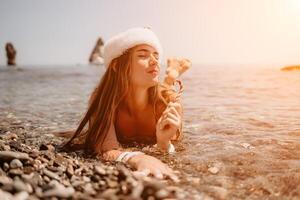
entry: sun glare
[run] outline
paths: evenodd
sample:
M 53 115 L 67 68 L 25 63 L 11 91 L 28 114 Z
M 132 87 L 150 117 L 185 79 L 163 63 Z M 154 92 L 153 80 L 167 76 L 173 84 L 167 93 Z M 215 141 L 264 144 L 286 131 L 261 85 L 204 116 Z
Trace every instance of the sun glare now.
M 293 13 L 292 14 L 294 15 L 294 17 L 298 16 L 299 19 L 300 17 L 300 1 L 298 0 L 290 0 L 285 2 L 288 4 L 289 11 Z

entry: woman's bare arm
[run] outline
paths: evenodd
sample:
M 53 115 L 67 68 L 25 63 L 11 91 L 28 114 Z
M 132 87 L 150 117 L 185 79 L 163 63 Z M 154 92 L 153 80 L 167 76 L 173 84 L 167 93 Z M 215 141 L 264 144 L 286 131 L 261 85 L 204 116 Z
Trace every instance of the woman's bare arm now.
M 171 168 L 170 168 L 165 164 L 155 157 L 144 154 L 140 154 L 132 156 L 128 159 L 127 164 L 128 164 L 139 172 L 141 172 L 145 175 L 149 175 L 150 174 L 156 177 L 157 178 L 162 178 L 165 176 L 169 177 L 175 181 L 179 180 L 178 179 Z M 115 129 L 113 123 L 112 123 L 108 132 L 108 134 L 102 145 L 101 149 L 103 153 L 102 154 L 103 159 L 109 161 L 116 161 L 119 156 L 127 150 L 121 148 L 119 143 L 117 140 Z
M 173 151 L 172 148 L 174 149 L 171 142 L 173 140 L 180 140 L 182 137 L 182 107 L 180 103 L 176 102 L 170 102 L 167 107 L 162 114 L 157 124 L 156 131 L 157 141 L 157 145 L 161 150 L 166 151 Z
M 179 129 L 177 130 L 176 135 L 170 140 L 174 141 L 178 141 L 182 140 L 183 136 L 183 122 L 181 119 L 181 125 Z M 176 102 L 176 103 L 175 107 L 179 114 L 182 120 L 183 118 L 183 107 L 181 101 L 180 101 Z

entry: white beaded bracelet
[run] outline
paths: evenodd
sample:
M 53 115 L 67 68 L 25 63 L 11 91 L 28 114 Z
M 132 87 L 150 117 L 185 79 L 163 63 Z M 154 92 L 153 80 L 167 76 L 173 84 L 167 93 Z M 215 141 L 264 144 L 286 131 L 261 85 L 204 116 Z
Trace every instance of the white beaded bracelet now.
M 127 163 L 129 159 L 136 155 L 140 155 L 145 153 L 138 151 L 134 151 L 136 152 L 123 152 L 118 156 L 119 157 L 115 160 L 119 162 Z

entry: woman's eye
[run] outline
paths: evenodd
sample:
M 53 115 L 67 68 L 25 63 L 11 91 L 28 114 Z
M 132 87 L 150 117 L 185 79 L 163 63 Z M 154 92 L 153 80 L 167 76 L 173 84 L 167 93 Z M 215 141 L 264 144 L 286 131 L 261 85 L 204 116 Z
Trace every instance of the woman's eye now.
M 148 57 L 145 55 L 139 55 L 138 57 L 144 58 Z

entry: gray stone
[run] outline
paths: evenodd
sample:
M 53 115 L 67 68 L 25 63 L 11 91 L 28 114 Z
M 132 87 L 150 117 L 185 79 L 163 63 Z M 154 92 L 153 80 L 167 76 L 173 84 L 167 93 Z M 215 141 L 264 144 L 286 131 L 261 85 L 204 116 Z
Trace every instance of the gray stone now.
M 207 188 L 210 194 L 211 192 L 213 196 L 219 199 L 227 199 L 228 191 L 227 189 L 221 187 L 215 186 L 208 186 Z
M 27 153 L 16 152 L 10 151 L 0 151 L 0 160 L 3 161 L 10 161 L 14 159 L 27 160 L 31 159 L 30 158 Z
M 43 169 L 43 173 L 49 177 L 50 178 L 54 179 L 59 180 L 60 178 L 57 174 L 46 169 Z
M 70 186 L 71 187 L 65 187 L 61 184 L 56 181 L 52 181 L 48 184 L 53 188 L 46 191 L 43 193 L 43 197 L 53 197 L 67 198 L 72 197 L 72 196 L 75 192 L 74 188 Z
M 212 167 L 208 168 L 208 171 L 213 174 L 217 174 L 219 172 L 219 168 L 214 166 L 215 167 Z
M 34 173 L 29 173 L 31 174 L 25 174 L 21 175 L 21 178 L 26 181 L 27 181 L 31 180 L 34 176 Z
M 38 150 L 34 149 L 29 153 L 30 157 L 35 158 L 37 158 L 39 155 L 40 154 Z
M 19 180 L 15 180 L 13 184 L 14 189 L 18 192 L 25 191 L 28 193 L 32 193 L 33 192 L 33 188 L 32 187 L 29 183 L 24 183 L 23 181 Z
M 118 182 L 114 181 L 109 179 L 110 180 L 107 180 L 108 187 L 113 188 L 115 188 L 119 185 Z
M 5 191 L 4 192 L 1 188 L 0 191 L 0 196 L 2 200 L 13 200 L 13 196 L 9 193 Z
M 75 176 L 76 175 L 81 176 L 81 173 L 84 168 L 82 167 L 79 168 L 74 171 Z
M 74 175 L 74 169 L 72 165 L 70 164 L 69 164 L 66 170 L 68 176 L 71 177 Z
M 29 196 L 29 194 L 25 191 L 21 191 L 23 192 L 20 192 L 14 195 L 13 199 L 16 200 L 27 200 Z
M 23 163 L 18 159 L 13 159 L 10 163 L 10 167 L 11 169 L 22 168 L 23 167 Z
M 41 150 L 55 151 L 55 147 L 54 146 L 50 144 L 46 145 L 47 144 L 41 144 L 40 149 Z
M 3 165 L 3 167 L 4 171 L 8 171 L 9 169 L 9 164 L 5 162 Z
M 43 180 L 47 183 L 48 183 L 52 180 L 47 176 L 43 176 Z
M 97 174 L 102 175 L 106 175 L 106 173 L 105 169 L 104 169 L 100 166 L 98 165 L 94 167 L 94 170 Z
M 116 193 L 119 191 L 116 189 L 110 189 L 112 188 L 108 189 L 103 192 L 102 193 L 100 196 L 100 197 L 104 198 L 117 199 Z
M 96 193 L 96 192 L 93 187 L 91 183 L 86 184 L 83 188 L 85 193 L 87 193 L 91 195 L 95 195 Z
M 4 141 L 0 140 L 0 150 L 3 151 L 7 151 L 11 150 L 10 146 L 5 144 Z
M 0 166 L 0 176 L 6 176 L 6 174 Z
M 34 172 L 28 175 L 26 174 L 21 175 L 22 179 L 26 182 L 30 183 L 33 187 L 37 187 L 36 186 L 41 184 L 43 181 L 42 176 L 36 172 Z
M 18 168 L 16 169 L 10 169 L 8 173 L 10 173 L 8 174 L 14 176 L 18 175 L 22 175 L 23 173 L 24 172 L 20 169 Z
M 165 189 L 162 189 L 158 190 L 155 194 L 155 196 L 159 199 L 164 199 L 168 197 L 169 195 L 169 191 L 168 191 Z
M 38 188 L 35 188 L 35 193 L 37 197 L 42 198 L 43 196 L 43 192 L 41 188 L 40 187 L 36 187 Z
M 88 183 L 92 181 L 91 180 L 89 177 L 85 176 L 83 176 L 82 179 L 83 181 Z
M 8 132 L 7 133 L 4 137 L 5 139 L 10 140 L 14 140 L 18 139 L 18 135 L 14 133 Z
M 13 182 L 13 181 L 10 177 L 4 176 L 0 176 L 0 184 L 5 185 L 12 184 Z

